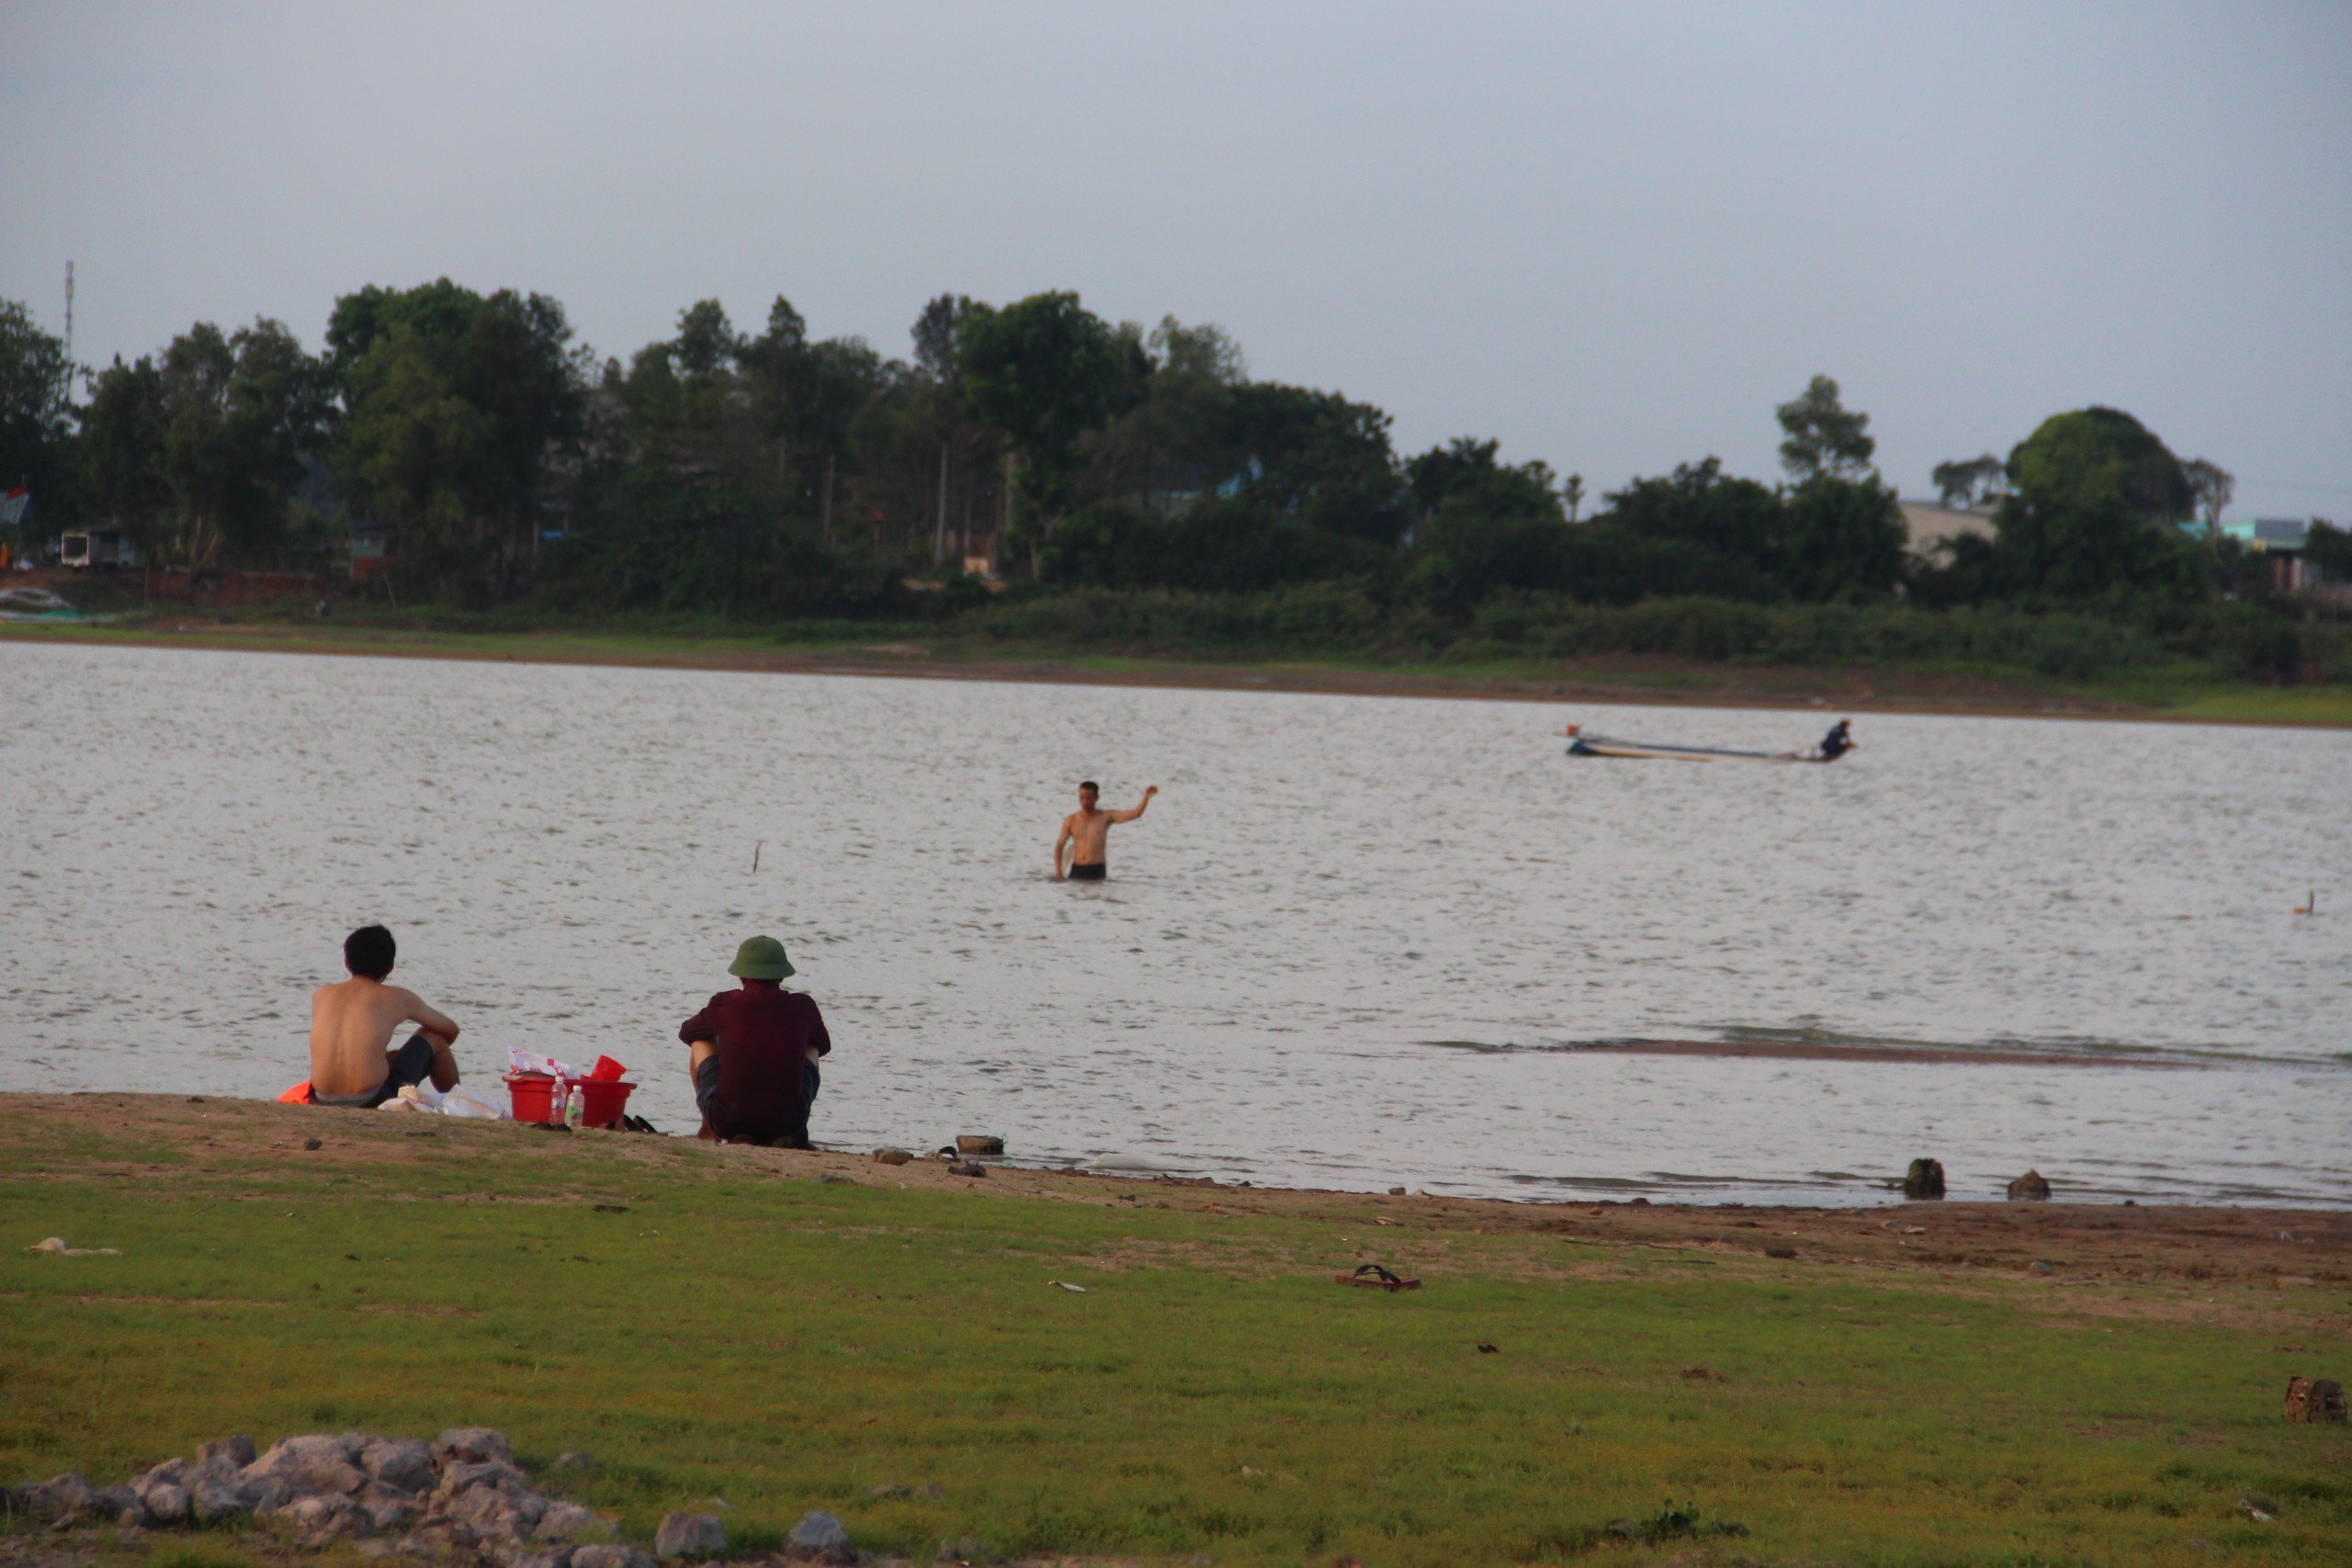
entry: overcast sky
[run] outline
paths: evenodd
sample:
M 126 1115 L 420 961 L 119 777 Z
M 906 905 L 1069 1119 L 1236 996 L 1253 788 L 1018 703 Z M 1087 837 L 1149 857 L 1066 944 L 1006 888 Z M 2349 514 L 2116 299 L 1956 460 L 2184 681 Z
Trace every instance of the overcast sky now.
M 65 262 L 77 263 L 76 357 L 151 353 L 193 321 L 280 318 L 314 348 L 337 293 L 435 278 L 552 293 L 599 352 L 622 355 L 669 333 L 680 307 L 714 295 L 746 327 L 782 292 L 821 334 L 856 333 L 897 355 L 924 299 L 944 290 L 997 301 L 1063 287 L 1111 319 L 1215 321 L 1238 337 L 1255 376 L 1339 389 L 1392 411 L 1401 449 L 1477 434 L 1604 489 L 1712 452 L 1736 472 L 1777 476 L 1772 406 L 1826 371 L 1871 418 L 1884 471 L 1912 495 L 1939 459 L 2007 449 L 2050 412 L 2104 401 L 2240 476 L 2233 513 L 2352 515 L 2352 4 L 2301 5 L 127 5 L 9 0 L 0 7 L 0 290 L 61 328 Z

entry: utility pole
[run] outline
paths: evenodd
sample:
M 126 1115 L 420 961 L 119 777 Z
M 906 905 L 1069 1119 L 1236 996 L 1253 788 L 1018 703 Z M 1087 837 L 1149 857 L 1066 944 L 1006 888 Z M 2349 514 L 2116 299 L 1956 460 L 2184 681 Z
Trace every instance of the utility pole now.
M 74 320 L 75 286 L 74 277 L 74 263 L 70 258 L 66 266 L 65 284 L 64 344 L 66 359 L 70 367 L 73 361 Z

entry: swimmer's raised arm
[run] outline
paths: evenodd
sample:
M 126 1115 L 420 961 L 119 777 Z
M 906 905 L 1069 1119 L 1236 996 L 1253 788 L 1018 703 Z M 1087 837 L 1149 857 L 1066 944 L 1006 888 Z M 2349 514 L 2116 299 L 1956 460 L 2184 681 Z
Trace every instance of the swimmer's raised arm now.
M 1157 785 L 1148 786 L 1136 807 L 1126 811 L 1107 814 L 1113 823 L 1122 823 L 1135 820 L 1143 815 L 1150 801 L 1158 793 Z

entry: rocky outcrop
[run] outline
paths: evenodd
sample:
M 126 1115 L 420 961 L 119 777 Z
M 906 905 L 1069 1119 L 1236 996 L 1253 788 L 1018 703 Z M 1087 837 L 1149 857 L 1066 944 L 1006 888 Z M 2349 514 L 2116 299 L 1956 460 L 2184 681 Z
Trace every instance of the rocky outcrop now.
M 362 1433 L 292 1435 L 259 1453 L 251 1437 L 230 1438 L 204 1444 L 196 1461 L 170 1459 L 118 1485 L 95 1489 L 76 1472 L 0 1494 L 0 1514 L 23 1513 L 57 1527 L 108 1523 L 152 1528 L 184 1528 L 250 1517 L 301 1549 L 319 1550 L 356 1541 L 367 1555 L 414 1557 L 448 1568 L 658 1568 L 653 1555 L 609 1539 L 612 1524 L 578 1503 L 548 1497 L 535 1487 L 503 1435 L 488 1428 L 451 1428 L 431 1442 Z M 725 1526 L 713 1515 L 681 1512 L 665 1517 L 655 1545 L 662 1560 L 716 1558 L 725 1550 Z M 792 1531 L 787 1554 L 802 1561 L 854 1562 L 846 1529 L 832 1516 L 811 1512 Z M 588 1468 L 586 1456 L 571 1455 L 568 1471 Z
M 1941 1200 L 1945 1195 L 1945 1172 L 1939 1161 L 1930 1158 L 1918 1158 L 1911 1161 L 1903 1184 L 1904 1197 L 1912 1200 Z
M 2052 1189 L 2049 1182 L 2036 1171 L 2030 1170 L 2022 1176 L 2007 1184 L 2007 1194 L 2008 1201 L 2049 1201 L 2052 1197 Z

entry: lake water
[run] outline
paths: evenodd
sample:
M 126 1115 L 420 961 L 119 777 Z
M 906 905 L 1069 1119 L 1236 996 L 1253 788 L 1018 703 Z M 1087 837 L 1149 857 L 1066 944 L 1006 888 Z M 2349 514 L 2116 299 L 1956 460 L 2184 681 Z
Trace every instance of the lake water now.
M 341 936 L 377 919 L 397 932 L 400 978 L 460 1020 L 460 1063 L 492 1095 L 508 1045 L 582 1060 L 605 1052 L 639 1069 L 639 1108 L 667 1131 L 695 1124 L 675 1027 L 716 989 L 742 935 L 782 937 L 836 1039 L 813 1129 L 821 1143 L 933 1147 L 958 1132 L 998 1132 L 1029 1159 L 1138 1156 L 1229 1179 L 1551 1198 L 1633 1194 L 1789 1201 L 1871 1201 L 1914 1155 L 1942 1158 L 1955 1196 L 1985 1196 L 2030 1166 L 2069 1196 L 2346 1202 L 2352 1188 L 2352 733 L 1862 715 L 1859 753 L 1829 768 L 1566 759 L 1561 723 L 1647 739 L 1782 749 L 1815 739 L 1824 713 L 1611 707 L 304 657 L 0 644 L 0 1087 L 273 1094 L 304 1074 L 308 992 L 340 973 Z M 2171 1066 L 1725 1059 L 1580 1050 L 1624 1039 L 2017 1046 Z M 1107 885 L 1055 884 L 1047 851 L 1078 778 L 1100 778 L 1114 807 L 1162 786 L 1146 819 L 1113 829 Z

